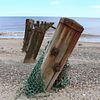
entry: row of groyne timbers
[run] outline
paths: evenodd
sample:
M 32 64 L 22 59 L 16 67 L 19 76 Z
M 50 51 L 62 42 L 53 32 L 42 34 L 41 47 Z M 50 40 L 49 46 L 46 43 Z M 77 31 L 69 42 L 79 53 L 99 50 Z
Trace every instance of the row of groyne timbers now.
M 45 54 L 45 49 L 44 51 L 41 55 L 38 61 L 37 61 L 31 74 L 27 80 L 25 88 L 25 93 L 29 96 L 33 94 L 33 95 L 37 93 L 43 92 L 45 89 L 45 91 L 49 91 L 52 87 L 61 88 L 61 87 L 65 87 L 68 82 L 68 78 L 66 73 L 68 65 L 68 59 L 72 52 L 80 36 L 84 29 L 80 24 L 73 20 L 68 18 L 61 18 L 56 29 L 53 25 L 55 23 L 51 22 L 46 22 L 40 21 L 42 22 L 31 20 L 33 19 L 26 19 L 25 30 L 25 34 L 24 38 L 22 51 L 26 53 L 24 60 L 24 63 L 34 63 L 38 54 L 46 32 L 49 28 L 54 28 L 55 30 L 52 40 L 49 43 Z

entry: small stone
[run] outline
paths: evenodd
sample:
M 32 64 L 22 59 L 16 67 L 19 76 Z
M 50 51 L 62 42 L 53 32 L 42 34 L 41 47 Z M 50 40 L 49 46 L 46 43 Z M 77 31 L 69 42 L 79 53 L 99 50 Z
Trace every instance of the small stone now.
M 86 94 L 83 94 L 83 96 L 86 96 Z

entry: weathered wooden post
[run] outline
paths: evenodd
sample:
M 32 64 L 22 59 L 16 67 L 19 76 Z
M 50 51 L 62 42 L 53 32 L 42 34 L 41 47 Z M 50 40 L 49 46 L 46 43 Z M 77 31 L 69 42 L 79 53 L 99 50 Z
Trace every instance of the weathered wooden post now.
M 42 22 L 40 24 L 38 20 L 36 24 L 34 24 L 34 29 L 32 30 L 32 34 L 30 38 L 28 46 L 26 51 L 26 55 L 24 59 L 24 63 L 34 63 L 35 60 L 37 56 L 41 45 L 45 34 L 46 32 L 54 23 L 50 23 Z
M 70 55 L 76 44 L 83 30 L 83 27 L 79 24 L 73 20 L 71 19 L 65 18 L 61 18 L 61 19 L 55 32 L 54 35 L 53 39 L 50 45 L 49 44 L 49 48 L 44 60 L 44 61 L 41 67 L 42 71 L 42 73 L 44 80 L 47 91 L 48 90 L 51 88 L 61 71 L 62 71 L 63 67 L 64 66 L 66 61 Z
M 30 37 L 32 33 L 32 29 L 34 24 L 34 21 L 31 19 L 26 19 L 25 29 L 25 33 L 24 38 L 22 51 L 25 52 L 29 43 Z
M 36 28 L 32 30 L 32 35 L 30 39 L 30 40 L 27 50 L 26 55 L 24 59 L 24 63 L 34 63 L 35 60 L 38 53 L 40 47 L 45 34 L 45 32 L 44 32 L 40 29 L 38 28 L 40 27 L 36 27 Z

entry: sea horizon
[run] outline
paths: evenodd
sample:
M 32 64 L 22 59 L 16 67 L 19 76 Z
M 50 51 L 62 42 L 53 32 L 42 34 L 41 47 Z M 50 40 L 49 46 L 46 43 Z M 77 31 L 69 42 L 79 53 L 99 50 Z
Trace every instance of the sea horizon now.
M 29 18 L 30 19 L 34 19 L 35 21 L 37 20 L 41 21 L 54 22 L 54 24 L 56 27 L 61 17 L 55 17 L 49 16 L 51 17 L 47 16 L 46 17 L 44 16 L 0 16 L 0 32 L 24 32 L 25 28 L 25 20 Z M 100 34 L 100 18 L 96 18 L 82 17 L 66 17 L 69 18 L 73 19 L 83 26 L 85 30 L 84 29 L 84 33 L 93 34 Z M 90 30 L 91 29 L 93 30 Z
M 12 33 L 17 32 L 24 32 L 25 30 L 25 20 L 28 19 L 32 19 L 36 21 L 39 20 L 39 21 L 54 22 L 54 26 L 57 27 L 58 24 L 61 17 L 55 17 L 49 16 L 51 17 L 47 16 L 46 17 L 44 16 L 1 16 L 0 19 L 0 33 L 7 32 L 14 32 Z M 66 17 L 69 18 L 74 19 L 76 21 L 84 27 L 84 30 L 82 34 L 95 35 L 100 35 L 100 18 L 96 18 L 82 17 Z M 89 39 L 80 39 L 83 41 L 88 41 L 88 40 L 100 42 L 100 37 L 94 38 L 92 36 L 92 39 L 88 38 Z M 47 32 L 51 33 L 54 32 L 54 31 L 55 30 L 51 29 Z M 13 37 L 17 38 L 18 37 L 14 35 Z M 10 37 L 9 35 L 8 37 Z

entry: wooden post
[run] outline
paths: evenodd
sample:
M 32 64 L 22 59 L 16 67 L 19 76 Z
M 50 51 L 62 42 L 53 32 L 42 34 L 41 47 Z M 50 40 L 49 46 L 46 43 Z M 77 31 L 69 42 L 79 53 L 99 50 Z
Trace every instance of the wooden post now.
M 54 23 L 48 23 L 44 22 L 46 23 L 41 22 L 41 24 L 38 20 L 36 24 L 34 24 L 34 29 L 32 31 L 32 35 L 31 35 L 29 43 L 27 49 L 26 55 L 24 61 L 24 63 L 34 63 L 35 60 L 37 56 L 41 45 L 45 34 L 46 32 Z
M 33 55 L 32 56 L 34 57 L 34 61 L 35 60 L 38 54 L 40 48 L 43 40 L 46 32 L 47 30 L 49 30 L 44 28 L 46 27 L 44 23 L 39 24 L 39 26 L 40 27 L 36 28 L 37 34 L 38 32 L 37 43 L 35 45 L 34 52 L 33 50 Z M 33 36 L 33 38 L 34 38 L 34 37 Z
M 34 21 L 31 19 L 26 19 L 25 29 L 25 33 L 24 38 L 22 51 L 25 52 L 26 52 L 27 47 L 29 43 L 30 37 L 32 33 L 32 29 L 34 24 Z
M 51 90 L 50 89 L 54 83 L 58 76 L 62 70 L 64 65 L 65 65 L 66 60 L 68 60 L 68 58 L 71 54 L 71 53 L 75 46 L 83 30 L 83 27 L 73 20 L 71 19 L 65 18 L 61 18 L 61 19 L 54 34 L 53 40 L 52 41 L 50 45 L 49 44 L 49 48 L 44 60 L 44 61 L 41 67 L 42 73 L 44 79 L 45 85 L 47 90 Z

